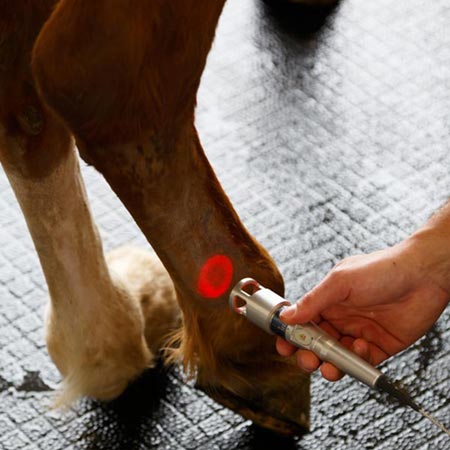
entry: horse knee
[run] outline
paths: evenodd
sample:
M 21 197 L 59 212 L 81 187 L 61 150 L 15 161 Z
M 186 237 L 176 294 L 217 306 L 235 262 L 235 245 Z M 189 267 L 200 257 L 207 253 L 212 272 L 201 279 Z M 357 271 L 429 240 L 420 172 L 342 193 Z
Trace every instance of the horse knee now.
M 101 145 L 128 141 L 142 134 L 170 132 L 177 123 L 192 120 L 197 89 L 212 36 L 207 39 L 189 23 L 191 30 L 187 29 L 181 8 L 188 8 L 190 1 L 168 2 L 145 2 L 134 0 L 127 6 L 108 8 L 101 2 L 76 2 L 72 0 L 65 0 L 59 4 L 52 16 L 43 28 L 34 46 L 32 61 L 33 72 L 41 97 L 66 123 L 78 139 L 84 142 Z

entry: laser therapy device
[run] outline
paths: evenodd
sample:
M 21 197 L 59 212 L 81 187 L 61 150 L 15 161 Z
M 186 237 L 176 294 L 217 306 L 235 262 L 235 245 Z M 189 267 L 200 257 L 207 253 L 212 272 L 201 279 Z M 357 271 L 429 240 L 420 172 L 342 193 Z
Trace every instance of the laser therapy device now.
M 241 315 L 268 333 L 278 335 L 296 347 L 312 351 L 323 361 L 330 362 L 345 373 L 362 382 L 371 388 L 384 392 L 397 399 L 402 405 L 410 407 L 429 419 L 444 432 L 450 435 L 449 431 L 439 422 L 415 403 L 411 397 L 405 390 L 400 388 L 384 374 L 360 357 L 343 346 L 339 342 L 313 323 L 297 325 L 287 325 L 280 318 L 281 311 L 292 304 L 274 292 L 264 287 L 252 278 L 244 278 L 235 285 L 231 292 L 229 299 L 230 307 L 237 313 Z

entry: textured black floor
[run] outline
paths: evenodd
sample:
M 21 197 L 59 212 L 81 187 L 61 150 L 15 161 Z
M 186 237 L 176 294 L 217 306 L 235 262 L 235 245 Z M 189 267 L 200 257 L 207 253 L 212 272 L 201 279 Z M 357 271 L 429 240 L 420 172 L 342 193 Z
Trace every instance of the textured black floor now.
M 289 12 L 275 18 L 269 6 L 257 0 L 228 0 L 201 87 L 198 114 L 198 126 L 209 157 L 247 226 L 268 247 L 284 274 L 290 296 L 296 297 L 315 284 L 338 260 L 347 255 L 375 250 L 396 242 L 419 225 L 450 195 L 450 82 L 450 6 L 447 0 L 343 0 L 315 34 L 306 32 L 318 27 L 315 18 L 295 17 Z M 3 174 L 0 180 L 0 450 L 46 450 L 243 449 L 336 449 L 417 450 L 450 448 L 450 439 L 414 414 L 387 406 L 361 385 L 346 379 L 333 386 L 314 376 L 312 387 L 312 432 L 299 441 L 283 440 L 260 430 L 193 389 L 178 372 L 162 375 L 149 373 L 120 400 L 107 406 L 85 400 L 67 413 L 48 412 L 53 390 L 59 378 L 47 355 L 43 340 L 43 313 L 47 295 L 41 271 L 23 220 Z M 450 426 L 450 316 L 447 311 L 426 338 L 384 367 L 408 385 L 424 405 Z M 145 245 L 145 241 L 103 181 L 91 168 L 83 168 L 94 210 L 107 250 L 128 242 Z

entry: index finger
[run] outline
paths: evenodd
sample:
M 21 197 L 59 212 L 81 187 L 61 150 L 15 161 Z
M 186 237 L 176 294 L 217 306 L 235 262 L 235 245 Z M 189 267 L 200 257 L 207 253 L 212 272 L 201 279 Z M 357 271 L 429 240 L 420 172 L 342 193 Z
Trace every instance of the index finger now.
M 305 323 L 313 320 L 313 318 L 319 316 L 327 307 L 345 300 L 349 296 L 351 289 L 348 284 L 346 278 L 336 272 L 331 271 L 324 279 L 324 280 L 303 297 L 295 304 L 286 308 L 281 312 L 280 317 L 285 323 L 290 324 Z

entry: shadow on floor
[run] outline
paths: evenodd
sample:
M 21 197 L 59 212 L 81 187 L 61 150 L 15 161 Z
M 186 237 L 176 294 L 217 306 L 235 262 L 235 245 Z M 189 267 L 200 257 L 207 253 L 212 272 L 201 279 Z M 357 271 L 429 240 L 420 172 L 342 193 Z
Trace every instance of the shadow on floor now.
M 316 32 L 322 27 L 338 8 L 338 4 L 331 6 L 307 6 L 280 0 L 262 0 L 262 7 L 266 15 L 281 29 L 285 32 L 296 35 L 299 37 L 306 37 Z
M 138 448 L 142 440 L 142 433 L 150 423 L 163 423 L 164 419 L 161 415 L 160 407 L 161 401 L 166 395 L 170 384 L 168 375 L 170 371 L 159 364 L 156 369 L 148 370 L 133 383 L 128 388 L 121 396 L 112 402 L 96 404 L 95 413 L 90 416 L 90 420 L 84 420 L 81 434 L 82 440 L 87 450 L 120 450 Z

